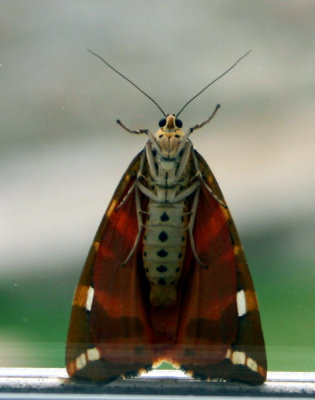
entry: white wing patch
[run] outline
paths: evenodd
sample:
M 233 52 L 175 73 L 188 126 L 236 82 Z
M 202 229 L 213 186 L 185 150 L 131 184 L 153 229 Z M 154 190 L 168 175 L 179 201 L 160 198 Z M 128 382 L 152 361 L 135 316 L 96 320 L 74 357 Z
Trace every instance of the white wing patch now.
M 238 351 L 233 351 L 232 353 L 231 360 L 233 364 L 238 364 L 245 365 L 246 359 L 246 354 L 244 352 Z
M 86 366 L 88 362 L 93 361 L 99 360 L 101 357 L 99 350 L 95 347 L 93 347 L 82 353 L 76 358 L 75 363 L 76 370 L 78 371 L 82 369 Z
M 91 309 L 94 296 L 94 288 L 90 286 L 88 289 L 87 294 L 86 300 L 86 304 L 85 306 L 87 311 L 90 311 Z
M 95 347 L 88 349 L 86 352 L 87 357 L 89 361 L 95 361 L 100 359 L 101 357 L 99 350 Z
M 225 358 L 230 359 L 233 364 L 236 365 L 245 365 L 250 369 L 255 372 L 258 372 L 258 365 L 256 361 L 246 355 L 246 353 L 241 351 L 234 351 L 229 348 L 227 351 Z
M 238 290 L 236 297 L 238 313 L 238 316 L 241 317 L 246 314 L 247 310 L 246 303 L 246 298 L 244 290 L 240 290 L 239 292 Z
M 84 353 L 81 354 L 76 358 L 75 363 L 76 369 L 79 370 L 83 368 L 84 368 L 87 363 L 86 354 Z

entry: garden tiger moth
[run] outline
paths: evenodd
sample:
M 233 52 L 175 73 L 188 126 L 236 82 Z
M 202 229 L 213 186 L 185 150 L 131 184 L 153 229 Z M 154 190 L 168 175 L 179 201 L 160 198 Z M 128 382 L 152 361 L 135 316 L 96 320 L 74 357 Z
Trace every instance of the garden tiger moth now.
M 120 376 L 135 376 L 165 360 L 170 362 L 197 378 L 206 379 L 219 378 L 257 384 L 265 382 L 267 366 L 264 341 L 255 291 L 237 231 L 219 186 L 207 163 L 193 147 L 188 135 L 210 121 L 218 110 L 219 104 L 208 119 L 184 132 L 178 116 L 189 103 L 239 62 L 244 56 L 187 102 L 177 114 L 166 114 L 156 102 L 141 89 L 95 53 L 91 52 L 155 103 L 164 116 L 155 135 L 147 130 L 134 131 L 117 121 L 128 132 L 147 135 L 149 139 L 144 149 L 133 160 L 119 183 L 96 234 L 74 296 L 66 350 L 66 365 L 69 376 L 94 380 L 110 381 Z

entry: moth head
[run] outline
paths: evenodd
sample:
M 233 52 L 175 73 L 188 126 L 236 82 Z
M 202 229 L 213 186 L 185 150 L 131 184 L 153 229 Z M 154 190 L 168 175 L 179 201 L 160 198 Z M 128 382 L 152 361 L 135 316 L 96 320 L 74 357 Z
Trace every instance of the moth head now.
M 158 145 L 159 149 L 163 156 L 168 157 L 173 157 L 176 155 L 179 148 L 181 144 L 186 138 L 185 134 L 181 128 L 183 124 L 181 120 L 177 118 L 174 114 L 167 114 L 164 118 L 159 121 L 159 125 L 160 129 L 156 132 L 154 136 L 155 140 Z

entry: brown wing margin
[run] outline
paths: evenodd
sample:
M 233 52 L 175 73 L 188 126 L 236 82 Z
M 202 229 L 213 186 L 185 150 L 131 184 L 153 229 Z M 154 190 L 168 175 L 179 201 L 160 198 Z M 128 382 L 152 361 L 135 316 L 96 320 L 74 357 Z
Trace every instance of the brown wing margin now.
M 243 308 L 239 312 L 237 337 L 235 343 L 233 343 L 230 355 L 230 362 L 233 366 L 228 373 L 230 380 L 234 375 L 237 380 L 241 375 L 244 380 L 253 383 L 261 383 L 266 380 L 267 366 L 265 347 L 261 324 L 257 299 L 253 283 L 238 233 L 231 215 L 228 209 L 220 206 L 227 222 L 234 247 L 235 260 L 237 271 L 237 289 L 240 297 L 244 296 L 245 302 Z M 225 203 L 225 200 L 217 182 L 212 172 L 207 164 L 200 154 L 196 152 L 197 157 L 202 175 L 207 183 L 218 198 Z M 229 364 L 227 359 L 226 364 Z
M 141 155 L 141 151 L 132 161 L 120 181 L 97 231 L 88 255 L 75 292 L 72 304 L 72 308 L 66 346 L 66 365 L 69 375 L 72 376 L 77 372 L 77 365 L 80 364 L 80 357 L 86 357 L 85 355 L 92 342 L 90 336 L 88 316 L 86 305 L 88 301 L 89 290 L 94 287 L 94 269 L 95 261 L 100 241 L 108 224 L 110 217 L 135 179 L 139 170 Z M 97 366 L 96 364 L 94 369 L 95 379 L 98 379 Z M 93 348 L 90 351 L 90 358 L 93 358 Z M 82 363 L 87 362 L 83 358 Z

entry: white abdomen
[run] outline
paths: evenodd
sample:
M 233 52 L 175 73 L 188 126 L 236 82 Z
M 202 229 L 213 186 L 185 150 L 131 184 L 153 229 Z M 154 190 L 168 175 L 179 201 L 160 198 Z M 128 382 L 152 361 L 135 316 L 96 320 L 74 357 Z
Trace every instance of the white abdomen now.
M 143 254 L 144 266 L 146 275 L 150 283 L 150 303 L 155 306 L 165 307 L 174 304 L 177 296 L 176 287 L 181 274 L 185 253 L 187 237 L 187 218 L 185 214 L 185 202 L 183 201 L 171 204 L 169 203 L 159 203 L 150 199 L 148 206 L 148 213 L 145 224 Z

